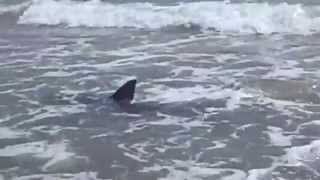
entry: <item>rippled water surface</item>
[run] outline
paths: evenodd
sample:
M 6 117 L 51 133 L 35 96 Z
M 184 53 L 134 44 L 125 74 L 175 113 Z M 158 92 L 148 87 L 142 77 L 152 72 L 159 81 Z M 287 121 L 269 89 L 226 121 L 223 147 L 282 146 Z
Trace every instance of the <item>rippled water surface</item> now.
M 40 1 L 0 1 L 0 179 L 88 179 L 143 180 L 303 180 L 307 179 L 316 180 L 320 178 L 320 112 L 319 82 L 320 34 L 320 7 L 313 0 L 302 5 L 298 2 L 279 3 L 269 2 L 240 3 L 214 2 L 176 2 L 162 5 L 152 2 L 125 2 L 121 3 L 93 1 L 85 2 L 44 0 Z M 138 80 L 135 99 L 132 105 L 124 108 L 114 104 L 57 104 L 54 99 L 59 96 L 69 97 L 85 92 L 105 99 L 128 79 Z

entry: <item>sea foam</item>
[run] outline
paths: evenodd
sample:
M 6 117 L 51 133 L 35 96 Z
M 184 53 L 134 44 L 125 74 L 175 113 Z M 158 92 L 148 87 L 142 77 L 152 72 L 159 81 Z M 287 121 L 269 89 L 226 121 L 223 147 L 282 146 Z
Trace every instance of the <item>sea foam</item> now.
M 198 27 L 204 30 L 212 29 L 217 31 L 235 33 L 288 33 L 303 34 L 317 32 L 320 28 L 320 19 L 317 15 L 320 8 L 316 6 L 312 7 L 308 7 L 298 4 L 292 4 L 282 3 L 278 4 L 258 3 L 252 3 L 232 4 L 224 2 L 202 2 L 182 3 L 171 6 L 162 6 L 150 3 L 136 3 L 114 4 L 96 0 L 83 2 L 45 0 L 47 1 L 35 0 L 23 14 L 17 22 L 21 24 L 54 25 L 64 25 L 68 27 L 76 27 L 80 26 L 89 27 L 111 27 L 122 28 L 124 27 L 150 29 L 157 29 L 172 26 L 183 26 L 186 28 L 191 28 Z

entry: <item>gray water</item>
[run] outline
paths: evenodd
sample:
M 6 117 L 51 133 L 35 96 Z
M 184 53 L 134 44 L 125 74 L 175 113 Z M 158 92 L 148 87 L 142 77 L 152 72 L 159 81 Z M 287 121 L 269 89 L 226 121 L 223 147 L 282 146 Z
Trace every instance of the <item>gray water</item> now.
M 103 179 L 126 180 L 269 180 L 316 180 L 320 178 L 319 141 L 320 110 L 319 85 L 319 31 L 317 21 L 320 8 L 315 1 L 291 1 L 287 3 L 256 2 L 251 6 L 242 1 L 235 4 L 185 1 L 180 10 L 165 9 L 180 6 L 175 2 L 159 2 L 136 4 L 123 1 L 120 5 L 114 2 L 75 2 L 42 0 L 30 2 L 22 1 L 1 1 L 0 12 L 0 179 Z M 56 95 L 73 95 L 84 93 L 107 97 L 126 81 L 134 78 L 138 79 L 136 95 L 132 105 L 124 109 L 116 105 L 84 104 L 59 105 L 52 103 Z M 212 21 L 211 7 L 220 12 L 219 21 Z M 239 10 L 239 20 L 237 11 L 229 11 L 229 6 Z M 107 7 L 113 10 L 106 12 Z

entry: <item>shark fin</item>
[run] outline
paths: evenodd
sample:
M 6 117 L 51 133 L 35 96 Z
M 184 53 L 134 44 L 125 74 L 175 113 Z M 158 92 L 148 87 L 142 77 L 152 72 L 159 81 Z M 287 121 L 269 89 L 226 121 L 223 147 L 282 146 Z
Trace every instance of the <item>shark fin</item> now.
M 119 103 L 126 102 L 126 103 L 130 103 L 134 98 L 135 89 L 136 83 L 136 79 L 133 79 L 128 81 L 117 90 L 111 97 L 113 100 Z

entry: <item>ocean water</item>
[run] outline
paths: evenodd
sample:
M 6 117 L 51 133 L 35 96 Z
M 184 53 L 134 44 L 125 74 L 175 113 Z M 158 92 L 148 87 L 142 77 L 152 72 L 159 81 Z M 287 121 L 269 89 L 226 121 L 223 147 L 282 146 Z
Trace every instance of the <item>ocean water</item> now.
M 54 180 L 58 179 L 87 180 L 106 179 L 121 180 L 320 180 L 320 81 L 320 2 L 316 0 L 294 0 L 280 1 L 272 0 L 195 1 L 151 0 L 91 1 L 51 0 L 0 0 L 0 180 Z M 55 104 L 54 98 L 61 95 L 66 97 L 86 93 L 105 98 L 126 81 L 134 78 L 138 80 L 134 103 L 126 109 L 108 104 Z

